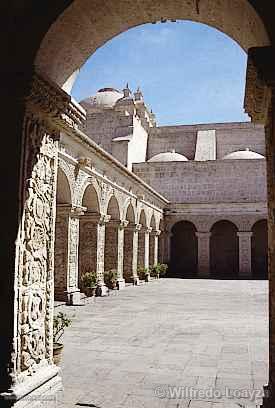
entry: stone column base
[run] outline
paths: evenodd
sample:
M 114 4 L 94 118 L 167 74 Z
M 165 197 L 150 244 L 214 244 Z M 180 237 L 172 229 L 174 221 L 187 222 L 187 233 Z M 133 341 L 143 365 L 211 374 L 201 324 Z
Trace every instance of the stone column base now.
M 81 297 L 80 290 L 77 288 L 70 291 L 68 291 L 67 294 L 67 305 L 78 306 L 82 306 L 83 304 L 82 299 L 81 301 Z
M 134 278 L 133 276 L 133 285 L 137 285 L 136 286 L 140 285 L 140 282 L 139 277 L 135 276 Z
M 8 392 L 0 394 L 0 406 L 3 408 L 8 408 L 12 406 L 14 408 L 56 408 L 57 405 L 58 395 L 63 390 L 61 378 L 59 374 L 59 370 L 55 365 L 41 370 L 41 372 L 36 374 L 34 378 L 27 380 L 11 389 Z
M 117 288 L 120 290 L 125 288 L 125 279 L 121 278 L 119 279 L 117 279 Z

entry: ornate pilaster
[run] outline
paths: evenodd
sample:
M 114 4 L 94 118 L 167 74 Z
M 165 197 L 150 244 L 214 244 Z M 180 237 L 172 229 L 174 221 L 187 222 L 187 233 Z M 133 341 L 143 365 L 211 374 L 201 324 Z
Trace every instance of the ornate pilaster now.
M 245 110 L 249 115 L 253 122 L 265 124 L 266 141 L 267 175 L 268 197 L 268 238 L 269 270 L 269 343 L 270 347 L 269 358 L 269 385 L 264 389 L 268 392 L 264 399 L 263 408 L 270 408 L 275 406 L 275 215 L 275 157 L 274 153 L 275 149 L 275 53 L 273 47 L 264 47 L 260 48 L 250 48 L 248 56 L 247 81 L 246 85 Z
M 63 91 L 40 76 L 34 75 L 32 79 L 31 90 L 26 99 L 26 112 L 23 130 L 20 203 L 21 203 L 20 222 L 16 245 L 16 254 L 14 287 L 10 295 L 14 300 L 14 316 L 7 316 L 8 320 L 14 318 L 13 351 L 9 366 L 10 388 L 0 394 L 1 407 L 21 405 L 21 399 L 28 393 L 28 408 L 37 405 L 37 401 L 32 402 L 31 396 L 33 391 L 38 395 L 43 392 L 53 395 L 58 389 L 61 383 L 57 367 L 53 365 L 53 312 L 54 290 L 54 251 L 56 206 L 57 166 L 59 132 L 67 127 L 77 127 L 85 115 L 71 102 L 71 98 Z
M 209 232 L 197 232 L 196 235 L 198 239 L 198 276 L 201 278 L 205 278 L 209 277 L 210 273 L 210 241 L 211 233 Z
M 252 274 L 251 273 L 251 241 L 252 233 L 250 230 L 249 232 L 245 231 L 246 232 L 238 232 L 237 234 L 239 241 L 239 276 L 242 278 L 247 279 L 251 278 Z

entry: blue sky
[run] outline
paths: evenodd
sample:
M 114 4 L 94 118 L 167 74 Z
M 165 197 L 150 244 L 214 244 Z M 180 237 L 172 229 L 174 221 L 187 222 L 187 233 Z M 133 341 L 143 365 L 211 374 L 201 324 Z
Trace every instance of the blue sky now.
M 227 36 L 217 30 L 201 24 L 185 21 L 174 23 L 147 24 L 129 30 L 112 39 L 99 49 L 90 57 L 82 68 L 71 94 L 79 101 L 96 93 L 98 89 L 105 87 L 112 87 L 122 89 L 128 81 L 129 87 L 134 92 L 139 85 L 143 93 L 145 102 L 155 112 L 158 125 L 169 125 L 220 122 L 241 121 L 250 120 L 243 110 L 243 106 L 246 66 L 247 56 L 240 46 Z

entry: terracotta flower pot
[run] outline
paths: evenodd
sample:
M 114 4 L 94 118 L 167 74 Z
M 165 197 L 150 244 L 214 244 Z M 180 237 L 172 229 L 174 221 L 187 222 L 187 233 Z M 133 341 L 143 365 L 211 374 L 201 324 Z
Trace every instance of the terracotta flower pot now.
M 59 366 L 61 362 L 62 357 L 62 353 L 64 346 L 63 344 L 59 343 L 54 343 L 53 346 L 53 358 L 54 364 Z

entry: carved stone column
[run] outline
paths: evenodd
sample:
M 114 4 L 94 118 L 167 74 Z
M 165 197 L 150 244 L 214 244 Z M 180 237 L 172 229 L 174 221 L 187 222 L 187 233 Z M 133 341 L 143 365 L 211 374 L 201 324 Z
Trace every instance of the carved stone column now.
M 42 393 L 44 398 L 48 395 L 47 407 L 55 406 L 54 395 L 60 388 L 61 382 L 58 368 L 53 365 L 53 313 L 54 291 L 54 254 L 56 203 L 58 143 L 60 130 L 70 126 L 76 126 L 77 120 L 81 124 L 82 114 L 72 103 L 71 99 L 66 93 L 38 75 L 34 75 L 32 79 L 31 91 L 24 101 L 26 109 L 22 141 L 21 178 L 21 189 L 19 193 L 20 210 L 19 215 L 20 219 L 16 245 L 16 251 L 14 279 L 7 275 L 6 279 L 14 284 L 9 294 L 13 304 L 13 316 L 9 315 L 5 318 L 13 323 L 13 335 L 9 332 L 6 339 L 1 334 L 1 354 L 5 353 L 6 364 L 2 366 L 2 356 L 0 372 L 1 379 L 0 392 L 0 407 L 23 407 L 27 403 L 22 399 L 28 394 L 28 408 L 37 407 L 37 400 Z
M 150 245 L 149 247 L 150 239 L 150 234 L 152 230 L 152 228 L 146 228 L 144 234 L 145 234 L 144 243 L 144 266 L 145 268 L 149 268 L 149 253 Z
M 246 232 L 238 232 L 237 234 L 239 241 L 239 277 L 246 279 L 248 279 L 252 277 L 251 266 L 251 241 L 252 233 L 250 230 L 249 232 L 245 231 Z
M 142 226 L 141 224 L 136 224 L 133 231 L 133 264 L 132 262 L 133 283 L 136 285 L 140 284 L 139 283 L 139 278 L 137 273 L 138 259 L 138 239 L 139 231 L 141 230 Z
M 156 265 L 158 262 L 159 244 L 159 238 L 161 231 L 159 230 L 152 230 L 150 234 L 150 265 Z
M 108 290 L 104 282 L 104 262 L 105 240 L 105 233 L 106 223 L 110 221 L 111 216 L 107 215 L 103 214 L 105 215 L 101 215 L 97 225 L 97 269 L 98 289 L 99 289 L 97 293 L 101 296 L 105 296 L 108 294 Z
M 264 124 L 266 132 L 267 183 L 268 189 L 268 253 L 269 257 L 268 261 L 269 271 L 269 384 L 265 387 L 266 395 L 263 404 L 263 408 L 273 408 L 275 405 L 275 152 L 275 53 L 273 47 L 263 47 L 261 48 L 250 48 L 248 56 L 247 76 L 245 102 L 245 110 L 249 115 L 253 122 Z
M 211 233 L 209 232 L 197 232 L 196 235 L 198 239 L 198 277 L 201 278 L 208 278 L 210 274 L 210 241 Z
M 122 290 L 125 286 L 125 280 L 123 277 L 123 272 L 124 252 L 124 231 L 128 224 L 128 220 L 124 220 L 119 223 L 118 228 L 118 252 L 117 257 L 118 255 L 117 266 L 117 270 L 118 278 L 117 276 L 118 288 Z M 127 252 L 125 255 L 128 256 Z
M 74 207 L 69 215 L 68 230 L 68 286 L 67 290 L 68 294 L 68 303 L 71 305 L 81 305 L 80 296 L 80 290 L 78 286 L 79 278 L 79 242 L 80 222 L 79 217 L 84 214 L 83 210 L 82 208 Z

